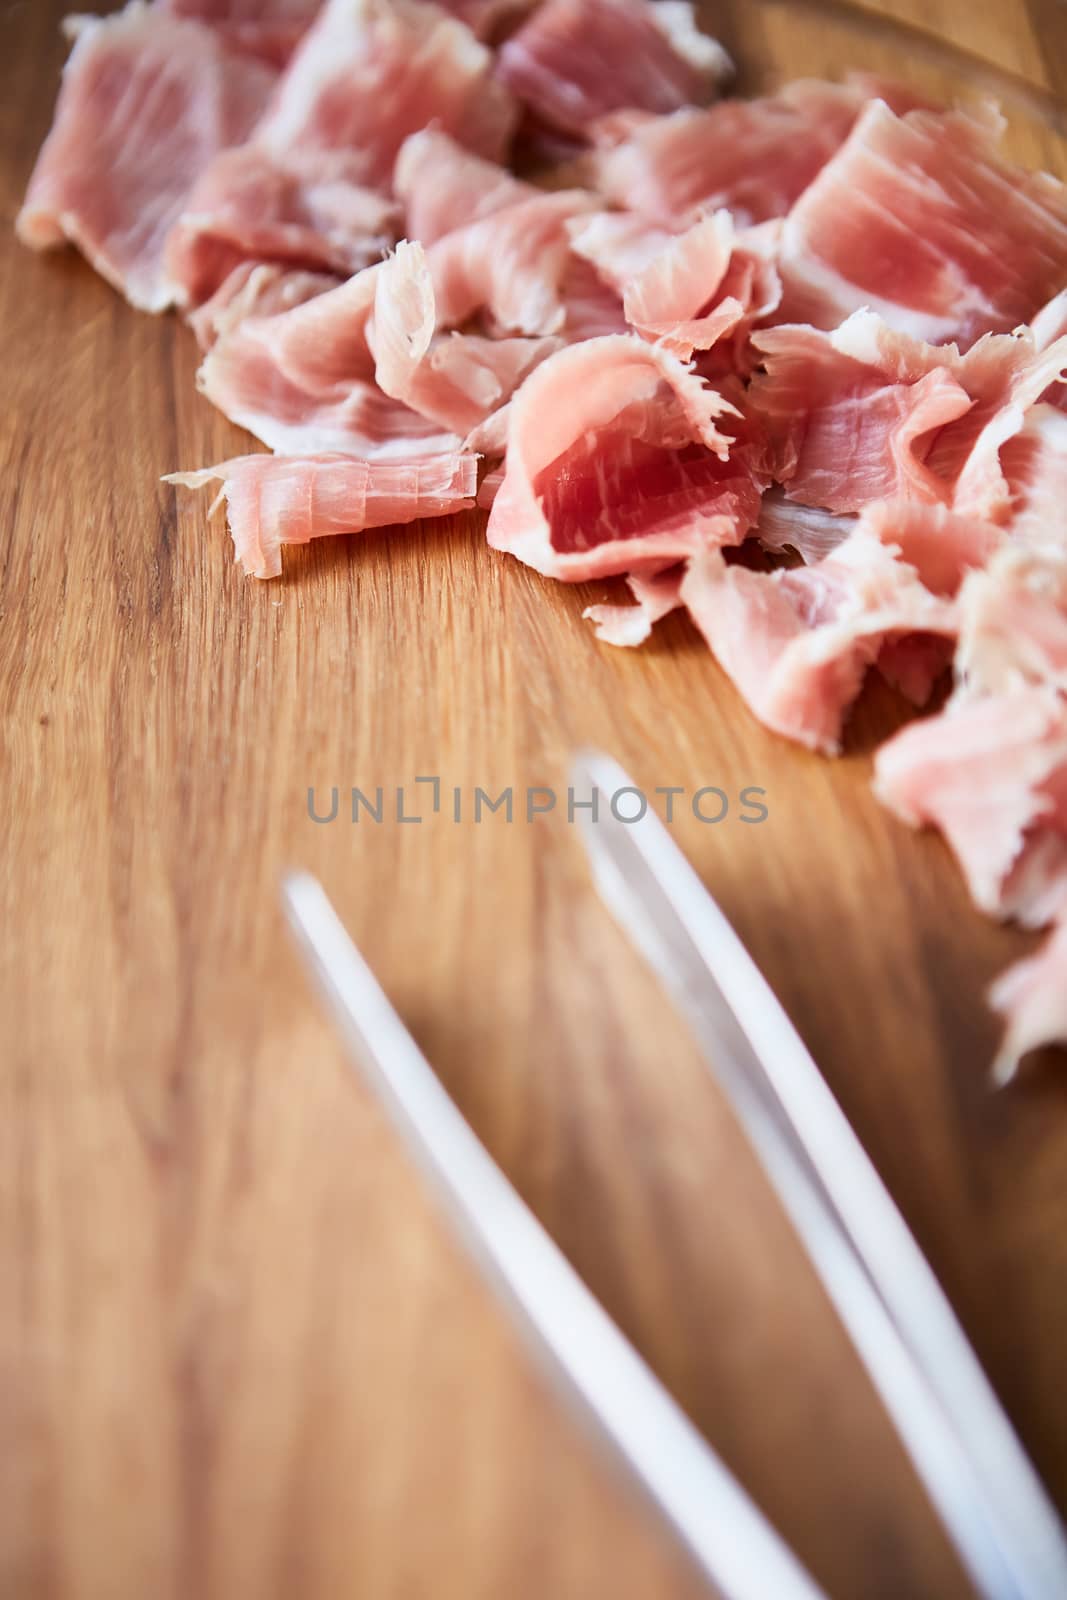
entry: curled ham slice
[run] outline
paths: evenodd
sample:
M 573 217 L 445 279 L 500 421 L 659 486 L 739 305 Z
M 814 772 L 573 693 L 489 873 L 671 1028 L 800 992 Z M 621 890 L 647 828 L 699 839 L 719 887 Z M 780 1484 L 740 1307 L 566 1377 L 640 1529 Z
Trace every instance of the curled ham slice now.
M 372 332 L 376 379 L 383 392 L 427 418 L 459 434 L 467 434 L 500 408 L 533 368 L 561 346 L 559 338 L 489 338 L 459 333 L 439 334 L 434 290 L 425 252 L 420 244 L 403 241 L 376 277 L 375 304 Z
M 631 213 L 603 213 L 575 220 L 570 226 L 572 250 L 594 264 L 601 277 L 621 295 L 626 322 L 644 337 L 658 342 L 685 361 L 697 350 L 706 351 L 775 308 L 781 288 L 770 256 L 769 239 L 752 238 L 759 230 L 750 230 L 738 237 L 730 213 L 722 211 L 700 218 L 675 235 Z
M 286 71 L 270 109 L 256 130 L 256 140 L 278 155 L 317 150 L 347 150 L 361 161 L 360 180 L 371 187 L 388 185 L 398 152 L 406 138 L 432 121 L 463 145 L 494 160 L 505 156 L 515 122 L 515 109 L 509 93 L 492 76 L 492 54 L 463 23 L 425 0 L 327 0 Z
M 232 332 L 248 316 L 269 317 L 291 309 L 338 285 L 338 279 L 333 275 L 286 268 L 270 263 L 246 261 L 233 268 L 212 296 L 192 313 L 188 320 L 202 350 L 208 351 L 222 335 Z
M 760 722 L 784 736 L 825 754 L 838 753 L 845 715 L 861 689 L 866 672 L 894 642 L 920 634 L 947 641 L 955 634 L 956 620 L 952 604 L 929 593 L 916 572 L 868 531 L 858 527 L 843 544 L 813 566 L 765 573 L 727 564 L 719 552 L 704 553 L 691 562 L 681 587 L 681 598 L 718 660 Z M 907 660 L 909 672 L 902 678 L 903 660 L 890 657 L 890 674 L 909 697 L 922 704 L 948 657 L 942 648 Z
M 1060 920 L 1052 933 L 1035 954 L 1013 965 L 996 980 L 989 994 L 990 1004 L 1005 1020 L 1005 1031 L 993 1068 L 994 1081 L 1002 1085 L 1013 1079 L 1025 1055 L 1048 1045 L 1067 1042 L 1067 920 Z
M 1067 287 L 1057 295 L 1034 317 L 1031 328 L 1037 349 L 1045 350 L 1067 335 Z M 1041 397 L 1046 401 L 1067 412 L 1067 383 L 1055 382 Z
M 596 636 L 601 642 L 623 647 L 635 647 L 645 642 L 656 622 L 681 606 L 681 590 L 684 568 L 679 564 L 660 572 L 647 574 L 635 573 L 627 575 L 626 581 L 635 603 L 631 605 L 597 604 L 586 607 L 582 617 L 593 622 Z
M 740 542 L 758 515 L 760 484 L 746 460 L 730 460 L 730 439 L 718 430 L 717 419 L 737 415 L 734 407 L 668 353 L 633 336 L 608 336 L 563 349 L 536 368 L 510 403 L 505 477 L 493 504 L 488 527 L 488 542 L 549 576 L 576 581 L 622 573 L 650 565 L 665 566 L 698 550 Z
M 274 449 L 290 455 L 344 452 L 373 459 L 454 452 L 459 442 L 456 436 L 382 392 L 375 379 L 375 362 L 367 341 L 367 327 L 374 309 L 376 280 L 382 266 L 377 264 L 338 287 L 276 316 L 248 317 L 216 343 L 200 369 L 200 388 L 219 408 Z
M 724 101 L 705 110 L 685 109 L 668 116 L 635 120 L 608 119 L 599 131 L 595 168 L 597 189 L 612 201 L 673 230 L 696 208 L 729 208 L 740 221 L 759 222 L 785 215 L 847 136 L 869 95 L 866 84 L 858 81 L 843 85 L 801 80 L 764 99 Z
M 976 905 L 991 915 L 1016 918 L 1031 927 L 1043 924 L 1067 901 L 1067 702 L 1052 688 L 1041 683 L 986 696 L 955 700 L 943 713 L 903 729 L 877 751 L 874 790 L 891 811 L 913 826 L 935 826 L 941 831 L 957 859 Z
M 960 592 L 960 636 L 955 665 L 959 687 L 957 697 L 1000 693 L 1028 684 L 1050 684 L 1067 694 L 1067 548 L 1034 551 L 1011 543 L 1003 545 L 984 569 L 969 575 Z
M 221 153 L 195 184 L 166 243 L 167 274 L 180 288 L 181 303 L 195 306 L 206 300 L 241 261 L 270 261 L 347 276 L 379 259 L 397 236 L 400 212 L 392 200 L 358 183 L 363 160 L 346 152 L 316 151 L 277 156 L 257 142 Z
M 784 286 L 783 317 L 831 329 L 860 306 L 878 311 L 891 326 L 933 343 L 955 340 L 966 346 L 987 331 L 1007 331 L 1030 320 L 1067 278 L 1067 189 L 1047 174 L 1029 174 L 1002 160 L 994 146 L 1001 124 L 995 116 L 918 110 L 899 116 L 877 99 L 866 107 L 846 141 L 796 202 L 784 225 L 779 260 Z
M 519 201 L 535 197 L 539 191 L 494 162 L 474 154 L 435 126 L 413 133 L 400 148 L 393 174 L 393 189 L 404 209 L 407 236 L 427 246 L 457 228 L 475 222 Z
M 1010 513 L 1011 491 L 1002 464 L 1003 446 L 1023 425 L 1027 409 L 1067 361 L 1067 339 L 1038 353 L 1031 335 L 989 335 L 962 355 L 955 345 L 936 347 L 890 329 L 877 313 L 860 310 L 832 332 L 791 325 L 754 331 L 752 341 L 766 369 L 753 380 L 749 402 L 765 423 L 771 447 L 770 468 L 789 498 L 837 512 L 854 511 L 873 500 L 905 496 L 920 502 L 942 501 L 965 513 L 997 521 Z
M 420 460 L 362 461 L 345 456 L 286 457 L 262 455 L 239 457 L 200 471 L 169 475 L 164 481 L 195 489 L 218 480 L 222 486 L 212 509 L 224 500 L 236 556 L 246 573 L 265 579 L 281 573 L 281 546 L 307 543 L 312 539 L 446 515 L 474 506 L 477 481 L 477 456 L 464 452 Z
M 584 139 L 593 121 L 623 107 L 664 113 L 711 98 L 734 68 L 722 46 L 698 30 L 688 0 L 544 0 L 527 22 L 502 45 L 498 60 L 498 77 L 544 126 Z
M 221 149 L 245 140 L 263 111 L 278 76 L 267 64 L 230 51 L 211 28 L 152 10 L 134 0 L 121 13 L 104 19 L 76 19 L 74 47 L 66 64 L 53 127 L 40 152 L 16 226 L 20 240 L 38 250 L 73 242 L 103 276 L 140 309 L 159 312 L 173 303 L 179 291 L 164 269 L 164 243 L 190 189 Z

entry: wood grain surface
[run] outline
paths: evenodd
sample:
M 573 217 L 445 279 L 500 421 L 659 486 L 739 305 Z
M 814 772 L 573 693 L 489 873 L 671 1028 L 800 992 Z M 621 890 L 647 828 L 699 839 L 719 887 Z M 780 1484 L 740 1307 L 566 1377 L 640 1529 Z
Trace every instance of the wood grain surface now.
M 888 689 L 868 690 L 836 764 L 795 751 L 754 725 L 690 627 L 671 618 L 639 653 L 599 648 L 579 612 L 610 590 L 560 588 L 487 549 L 479 518 L 331 541 L 291 554 L 280 583 L 242 580 L 203 499 L 175 496 L 159 475 L 238 453 L 247 441 L 195 394 L 193 337 L 174 320 L 136 315 L 72 253 L 38 258 L 16 247 L 9 228 L 51 113 L 61 59 L 60 0 L 0 4 L 0 237 L 3 851 L 0 863 L 0 1595 L 32 1600 L 683 1600 L 699 1591 L 670 1544 L 556 1403 L 444 1229 L 372 1102 L 350 1073 L 293 956 L 278 913 L 277 877 L 290 864 L 314 869 L 471 1122 L 605 1304 L 835 1598 L 949 1600 L 968 1591 L 891 1433 L 736 1129 L 659 990 L 596 903 L 567 817 L 368 823 L 310 821 L 307 790 L 394 788 L 437 773 L 446 787 L 565 785 L 569 751 L 587 741 L 615 753 L 642 785 L 764 787 L 770 816 L 760 827 L 679 820 L 676 833 L 785 1001 L 943 1280 L 1055 1498 L 1067 1511 L 1067 1074 L 1052 1062 L 1000 1097 L 985 1082 L 996 1030 L 980 998 L 989 978 L 1028 943 L 974 913 L 942 846 L 889 820 L 869 795 L 870 751 L 903 715 Z M 1005 74 L 1012 150 L 1026 161 L 1067 172 L 1062 143 L 1034 123 L 1025 88 L 1067 95 L 1064 10 L 1057 0 L 887 0 L 879 7 L 919 29 L 901 45 L 882 35 L 875 12 L 732 0 L 716 16 L 751 85 L 861 64 L 952 93 L 961 77 L 941 39 Z

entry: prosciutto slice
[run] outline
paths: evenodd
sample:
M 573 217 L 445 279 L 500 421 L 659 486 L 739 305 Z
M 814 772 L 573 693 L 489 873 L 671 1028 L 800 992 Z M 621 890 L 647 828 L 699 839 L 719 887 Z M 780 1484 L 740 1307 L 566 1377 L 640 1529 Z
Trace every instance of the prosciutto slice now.
M 1035 317 L 1032 324 L 1032 332 L 1037 348 L 1044 350 L 1067 335 L 1067 287 L 1048 303 Z M 1058 382 L 1051 385 L 1041 398 L 1067 412 L 1067 383 Z
M 277 157 L 255 141 L 221 154 L 195 184 L 167 241 L 166 261 L 169 277 L 181 286 L 182 303 L 198 305 L 210 296 L 242 261 L 269 261 L 348 276 L 380 258 L 399 232 L 399 210 L 391 200 L 357 181 L 364 168 L 363 156 L 342 152 L 314 152 Z
M 419 244 L 404 241 L 377 276 L 372 330 L 376 380 L 383 391 L 428 419 L 463 436 L 497 412 L 533 368 L 560 347 L 561 340 L 551 337 L 490 339 L 468 334 L 439 332 L 434 290 L 425 252 Z
M 544 0 L 529 20 L 501 46 L 497 76 L 535 115 L 540 124 L 582 139 L 596 119 L 623 107 L 663 113 L 711 98 L 734 67 L 720 44 L 698 30 L 688 0 Z
M 627 575 L 626 581 L 635 603 L 631 605 L 599 604 L 589 606 L 583 612 L 583 618 L 593 621 L 597 640 L 621 647 L 636 647 L 647 640 L 655 623 L 681 606 L 681 586 L 685 568 L 679 564 L 662 572 Z
M 228 49 L 212 28 L 152 10 L 135 0 L 120 13 L 107 19 L 79 18 L 74 24 L 75 44 L 65 67 L 54 124 L 39 155 L 16 226 L 20 240 L 38 250 L 73 242 L 96 269 L 140 309 L 159 312 L 173 303 L 177 290 L 164 269 L 164 243 L 191 187 L 220 150 L 244 140 L 259 118 L 276 82 L 276 72 L 266 64 Z
M 764 99 L 724 101 L 704 110 L 685 109 L 663 117 L 605 123 L 599 133 L 595 165 L 597 189 L 613 202 L 674 229 L 695 208 L 729 208 L 738 221 L 758 222 L 784 216 L 843 142 L 869 95 L 861 82 L 842 85 L 800 80 Z
M 488 527 L 489 543 L 551 577 L 577 581 L 670 564 L 698 550 L 740 542 L 758 515 L 760 485 L 747 460 L 731 460 L 730 439 L 718 430 L 717 420 L 737 413 L 732 405 L 665 351 L 631 336 L 611 336 L 568 347 L 548 359 L 528 378 L 511 403 L 505 477 L 494 501 Z
M 407 237 L 428 246 L 446 234 L 518 202 L 536 197 L 538 191 L 500 166 L 469 151 L 434 126 L 412 134 L 400 148 L 393 174 L 393 188 L 404 209 Z
M 338 279 L 332 275 L 285 268 L 269 263 L 246 261 L 233 269 L 212 297 L 190 315 L 189 322 L 202 350 L 208 351 L 222 335 L 232 332 L 247 316 L 269 317 L 291 309 L 338 285 Z
M 212 25 L 229 47 L 261 57 L 279 66 L 285 64 L 320 7 L 321 0 L 155 0 L 156 8 L 177 16 L 195 19 Z
M 994 1081 L 1002 1085 L 1013 1079 L 1025 1055 L 1048 1045 L 1067 1042 L 1067 920 L 1060 920 L 1052 933 L 1034 955 L 1015 964 L 999 977 L 990 991 L 990 1004 L 1005 1020 L 1005 1031 L 993 1070 Z
M 691 562 L 681 587 L 681 598 L 718 660 L 758 719 L 771 729 L 814 750 L 833 755 L 839 751 L 844 718 L 862 686 L 867 671 L 893 645 L 921 634 L 945 641 L 954 636 L 956 621 L 953 606 L 928 592 L 916 572 L 868 531 L 858 527 L 844 543 L 815 565 L 767 573 L 727 564 L 719 552 L 704 553 Z M 889 656 L 889 673 L 904 693 L 921 705 L 949 656 L 943 644 L 932 653 Z
M 369 458 L 406 457 L 455 452 L 459 439 L 380 390 L 375 379 L 375 362 L 367 340 L 367 328 L 374 309 L 378 264 L 336 288 L 278 315 L 245 318 L 233 331 L 218 339 L 198 374 L 201 389 L 221 410 L 272 448 L 290 456 L 344 452 Z
M 592 263 L 604 281 L 621 295 L 625 320 L 635 331 L 687 361 L 697 349 L 706 352 L 726 338 L 749 329 L 756 320 L 772 311 L 780 295 L 780 283 L 772 262 L 768 237 L 761 242 L 755 229 L 738 236 L 729 213 L 722 211 L 698 219 L 676 235 L 631 213 L 600 213 L 571 224 L 572 250 Z
M 217 480 L 222 484 L 215 505 L 225 501 L 236 557 L 248 574 L 265 579 L 281 574 L 281 546 L 307 543 L 312 539 L 446 515 L 473 507 L 477 481 L 477 456 L 456 452 L 426 460 L 359 461 L 347 456 L 325 455 L 298 458 L 261 455 L 240 457 L 200 471 L 170 475 L 165 481 L 196 489 Z
M 881 801 L 911 826 L 935 826 L 941 831 L 960 865 L 975 903 L 990 915 L 1015 918 L 1030 926 L 1044 925 L 1067 901 L 1067 702 L 1052 687 L 1036 683 L 985 696 L 955 700 L 943 713 L 903 729 L 876 753 L 874 789 Z
M 831 329 L 860 306 L 878 311 L 891 326 L 933 343 L 956 340 L 966 347 L 983 333 L 1010 330 L 1034 316 L 1067 279 L 1067 190 L 1048 174 L 1030 174 L 1005 162 L 995 150 L 1001 123 L 995 116 L 918 110 L 899 116 L 877 99 L 867 106 L 844 144 L 796 202 L 784 225 L 779 262 L 785 288 L 782 317 Z
M 968 576 L 960 595 L 961 630 L 955 665 L 959 684 L 958 697 L 1002 693 L 1027 684 L 1050 684 L 1067 694 L 1067 548 L 1032 551 L 1011 542 L 1002 546 L 985 568 Z
M 851 512 L 874 500 L 896 497 L 948 504 L 969 515 L 1000 521 L 1011 514 L 1011 491 L 1001 458 L 1005 444 L 1023 425 L 1028 408 L 1067 359 L 1067 340 L 1038 353 L 1031 335 L 985 337 L 963 356 L 955 345 L 936 347 L 890 329 L 876 313 L 860 310 L 830 334 L 807 326 L 790 325 L 755 331 L 751 340 L 766 369 L 753 380 L 749 402 L 766 424 L 770 445 L 770 469 L 792 500 L 838 512 Z
M 257 140 L 278 156 L 315 150 L 345 150 L 360 158 L 360 182 L 375 188 L 389 183 L 398 152 L 407 137 L 431 122 L 471 150 L 495 160 L 505 156 L 515 124 L 516 110 L 507 90 L 492 76 L 492 54 L 459 20 L 424 0 L 328 0 L 287 69 L 270 110 L 257 129 Z

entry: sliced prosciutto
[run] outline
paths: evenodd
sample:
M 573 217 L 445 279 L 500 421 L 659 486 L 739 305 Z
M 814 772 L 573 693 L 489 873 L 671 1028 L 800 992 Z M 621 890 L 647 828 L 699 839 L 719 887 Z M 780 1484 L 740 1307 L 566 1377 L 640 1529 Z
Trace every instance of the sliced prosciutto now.
M 1051 686 L 1029 685 L 986 696 L 954 701 L 943 713 L 903 729 L 876 753 L 874 790 L 887 807 L 911 826 L 934 826 L 941 831 L 960 865 L 975 903 L 990 915 L 1015 918 L 1030 926 L 1044 925 L 1067 901 L 1067 703 Z
M 505 477 L 493 503 L 488 529 L 489 543 L 549 576 L 574 582 L 626 572 L 645 566 L 664 566 L 698 551 L 740 542 L 758 515 L 761 483 L 746 460 L 731 459 L 731 440 L 717 425 L 736 414 L 734 407 L 667 352 L 631 336 L 609 336 L 566 348 L 542 363 L 523 385 L 510 405 Z
M 688 361 L 695 350 L 708 351 L 725 339 L 747 331 L 755 321 L 773 310 L 780 296 L 780 284 L 773 263 L 772 236 L 754 228 L 738 234 L 729 212 L 722 211 L 699 218 L 680 233 L 673 233 L 632 213 L 599 213 L 570 224 L 572 250 L 593 264 L 601 278 L 621 296 L 625 320 L 636 331 Z
M 724 562 L 721 552 L 706 552 L 692 561 L 681 586 L 681 598 L 720 663 L 758 719 L 773 730 L 811 749 L 834 755 L 840 748 L 843 722 L 872 664 L 888 666 L 887 674 L 914 703 L 924 703 L 950 654 L 944 644 L 956 631 L 952 604 L 929 593 L 916 571 L 868 532 L 859 528 L 818 564 L 764 573 Z M 918 636 L 934 640 L 934 648 L 905 655 L 885 652 Z
M 918 110 L 899 116 L 877 99 L 868 104 L 845 143 L 798 200 L 784 224 L 779 262 L 785 288 L 782 317 L 831 329 L 860 306 L 875 309 L 893 327 L 935 344 L 954 339 L 967 346 L 984 333 L 1009 330 L 1030 320 L 1067 279 L 1067 190 L 1048 174 L 1030 174 L 1004 161 L 995 148 L 1002 123 L 991 111 L 982 115 Z
M 999 977 L 990 990 L 990 1004 L 1004 1018 L 1005 1030 L 993 1069 L 994 1080 L 1002 1086 L 1014 1077 L 1024 1057 L 1046 1046 L 1067 1043 L 1067 918 L 1058 922 L 1053 932 L 1034 955 L 1016 963 Z
M 426 0 L 328 0 L 286 71 L 271 109 L 257 130 L 257 140 L 278 156 L 317 150 L 346 150 L 360 161 L 360 181 L 371 187 L 388 186 L 398 152 L 407 137 L 431 122 L 469 149 L 497 161 L 505 156 L 515 123 L 515 107 L 508 92 L 492 75 L 492 54 L 461 21 Z
M 375 358 L 375 377 L 383 392 L 445 428 L 465 436 L 505 404 L 532 369 L 561 346 L 558 338 L 485 338 L 476 335 L 440 332 L 433 283 L 423 246 L 405 240 L 377 275 L 371 341 Z
M 695 207 L 730 209 L 739 222 L 759 222 L 785 215 L 848 135 L 869 94 L 860 81 L 844 85 L 800 80 L 771 96 L 753 100 L 727 100 L 704 110 L 684 109 L 666 117 L 608 121 L 600 131 L 595 167 L 598 189 L 614 203 L 675 229 Z
M 319 9 L 322 0 L 154 0 L 156 8 L 180 17 L 193 18 L 212 25 L 230 47 L 261 57 L 278 65 L 284 65 Z
M 477 457 L 468 453 L 455 453 L 422 460 L 360 461 L 347 456 L 325 455 L 299 458 L 261 455 L 240 457 L 200 471 L 170 475 L 165 481 L 196 489 L 214 481 L 222 483 L 215 504 L 225 502 L 237 560 L 248 574 L 265 579 L 281 574 L 281 546 L 309 543 L 312 539 L 446 515 L 473 507 L 477 483 Z
M 286 268 L 270 263 L 246 261 L 232 270 L 213 295 L 190 315 L 188 320 L 202 350 L 208 351 L 222 335 L 232 332 L 248 316 L 270 317 L 291 309 L 338 285 L 338 279 L 333 275 Z
M 454 452 L 459 438 L 382 392 L 375 379 L 375 362 L 367 341 L 367 327 L 374 310 L 376 281 L 381 266 L 373 266 L 336 288 L 278 315 L 245 318 L 233 331 L 218 339 L 201 368 L 198 381 L 203 392 L 234 421 L 283 454 L 300 455 L 344 452 L 373 459 L 393 456 L 406 457 Z
M 974 572 L 963 585 L 960 597 L 960 636 L 955 665 L 959 682 L 958 697 L 999 693 L 1027 684 L 1051 684 L 1067 694 L 1067 543 L 1060 549 L 1029 550 L 1013 542 L 1004 544 L 983 569 Z
M 645 574 L 629 574 L 625 580 L 634 600 L 633 605 L 603 604 L 590 605 L 583 612 L 583 617 L 593 622 L 597 640 L 621 647 L 635 647 L 645 642 L 657 622 L 681 606 L 681 586 L 685 568 L 680 564 L 660 572 Z
M 766 426 L 770 445 L 770 470 L 790 499 L 835 512 L 852 512 L 873 501 L 893 497 L 948 504 L 968 514 L 1001 521 L 1011 514 L 1011 490 L 1004 471 L 1003 446 L 1023 425 L 1026 411 L 1067 359 L 1067 339 L 1038 353 L 1031 335 L 989 335 L 962 356 L 955 345 L 933 346 L 889 328 L 878 314 L 860 310 L 830 334 L 808 326 L 790 325 L 754 331 L 751 340 L 765 368 L 752 382 L 749 401 Z
M 375 457 L 384 453 L 419 454 L 455 449 L 463 432 L 480 421 L 486 405 L 498 405 L 550 347 L 535 342 L 561 328 L 567 311 L 562 297 L 569 257 L 565 224 L 589 199 L 580 193 L 539 194 L 449 234 L 430 247 L 411 287 L 417 304 L 401 311 L 424 340 L 427 298 L 432 292 L 433 339 L 480 316 L 489 333 L 521 336 L 498 351 L 474 338 L 449 353 L 442 344 L 408 352 L 404 371 L 393 356 L 383 374 L 391 389 L 403 390 L 417 370 L 423 403 L 436 366 L 453 365 L 452 399 L 465 384 L 470 402 L 480 390 L 483 400 L 465 411 L 458 435 L 382 389 L 367 336 L 383 264 L 372 265 L 337 288 L 280 316 L 249 318 L 217 342 L 201 369 L 200 388 L 221 410 L 273 448 L 288 453 L 343 451 Z
M 315 152 L 276 157 L 255 141 L 221 154 L 195 184 L 167 241 L 166 262 L 169 277 L 181 286 L 181 301 L 196 306 L 212 295 L 234 268 L 246 261 L 270 261 L 346 277 L 379 259 L 399 233 L 399 210 L 393 201 L 357 181 L 364 165 L 362 156 L 344 152 Z
M 393 172 L 393 189 L 404 210 L 406 236 L 427 246 L 456 229 L 523 200 L 534 198 L 539 191 L 497 164 L 473 153 L 434 126 L 412 134 L 401 146 Z
M 663 113 L 710 99 L 734 68 L 722 46 L 696 28 L 692 7 L 684 0 L 544 0 L 528 21 L 504 43 L 498 55 L 498 77 L 544 126 L 582 139 L 596 119 L 623 108 Z
M 212 28 L 146 8 L 135 0 L 122 12 L 106 19 L 78 18 L 73 25 L 76 42 L 65 67 L 53 128 L 41 149 L 16 226 L 20 240 L 38 250 L 73 242 L 100 273 L 140 309 L 159 312 L 173 303 L 177 293 L 164 268 L 164 242 L 192 186 L 221 150 L 244 140 L 260 117 L 276 82 L 276 72 L 263 62 L 230 50 Z
M 1067 287 L 1048 303 L 1034 318 L 1031 326 L 1036 345 L 1040 349 L 1046 349 L 1067 335 Z M 1041 398 L 1067 412 L 1067 383 L 1057 382 L 1048 389 Z

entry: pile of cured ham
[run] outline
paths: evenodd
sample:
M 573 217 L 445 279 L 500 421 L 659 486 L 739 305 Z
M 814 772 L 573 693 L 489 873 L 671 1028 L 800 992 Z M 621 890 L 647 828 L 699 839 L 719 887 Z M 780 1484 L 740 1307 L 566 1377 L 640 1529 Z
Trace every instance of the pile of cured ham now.
M 138 0 L 107 19 L 77 18 L 57 111 L 16 226 L 37 249 L 71 241 L 137 308 L 182 311 L 203 348 L 202 393 L 269 448 L 174 478 L 190 486 L 217 481 L 242 566 L 261 578 L 279 574 L 283 544 L 486 506 L 489 544 L 564 582 L 626 576 L 633 602 L 589 609 L 602 640 L 637 646 L 664 613 L 684 607 L 754 715 L 813 751 L 836 752 L 850 707 L 871 668 L 923 708 L 951 667 L 955 686 L 943 709 L 907 726 L 877 753 L 876 793 L 903 820 L 942 831 L 984 912 L 1053 930 L 1042 950 L 1001 977 L 992 995 L 1007 1024 L 997 1072 L 1006 1078 L 1029 1049 L 1067 1036 L 1067 385 L 1067 192 L 1052 177 L 1017 170 L 999 154 L 1000 117 L 993 108 L 943 109 L 881 81 L 797 82 L 762 100 L 720 99 L 731 63 L 681 0 L 238 0 Z

